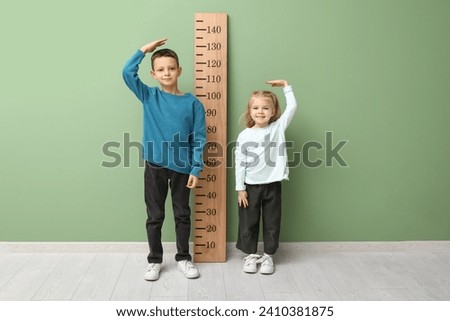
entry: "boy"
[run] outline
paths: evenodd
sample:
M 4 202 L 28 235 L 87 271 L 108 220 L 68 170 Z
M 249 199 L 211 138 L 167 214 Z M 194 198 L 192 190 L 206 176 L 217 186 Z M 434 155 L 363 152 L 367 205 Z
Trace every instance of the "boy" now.
M 150 252 L 147 258 L 149 264 L 144 278 L 149 281 L 158 280 L 163 256 L 163 250 L 161 242 L 161 231 L 165 215 L 164 207 L 169 187 L 171 191 L 173 210 L 175 221 L 177 253 L 175 257 L 177 268 L 187 278 L 199 278 L 199 273 L 192 260 L 189 250 L 189 238 L 191 229 L 189 199 L 190 189 L 195 188 L 198 182 L 198 177 L 203 166 L 202 155 L 206 137 L 204 108 L 200 101 L 191 94 L 180 92 L 177 82 L 182 72 L 176 53 L 169 49 L 161 49 L 153 53 L 151 60 L 152 66 L 151 75 L 160 84 L 161 88 L 146 86 L 139 78 L 138 73 L 139 65 L 146 54 L 165 44 L 166 38 L 149 43 L 136 52 L 124 66 L 123 75 L 126 84 L 143 104 L 143 157 L 145 161 L 144 190 L 147 213 L 146 227 Z

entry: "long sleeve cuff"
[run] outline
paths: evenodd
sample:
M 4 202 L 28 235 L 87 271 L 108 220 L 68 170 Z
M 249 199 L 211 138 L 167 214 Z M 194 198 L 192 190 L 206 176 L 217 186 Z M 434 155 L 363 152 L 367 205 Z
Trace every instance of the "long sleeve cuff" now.
M 290 85 L 283 87 L 283 90 L 284 94 L 289 93 L 287 92 L 292 92 L 293 90 L 292 86 Z
M 235 191 L 236 190 L 237 191 L 242 191 L 246 190 L 246 186 L 244 185 L 237 184 L 236 187 Z

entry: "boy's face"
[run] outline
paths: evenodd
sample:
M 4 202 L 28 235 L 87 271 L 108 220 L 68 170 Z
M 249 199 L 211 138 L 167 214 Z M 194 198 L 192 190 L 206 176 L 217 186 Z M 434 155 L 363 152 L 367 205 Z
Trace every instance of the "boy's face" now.
M 275 108 L 274 107 L 269 99 L 260 98 L 256 97 L 251 100 L 250 106 L 250 115 L 252 119 L 255 123 L 254 128 L 262 128 L 267 126 L 272 116 L 276 113 L 274 112 Z
M 159 82 L 161 86 L 166 87 L 170 87 L 177 86 L 177 82 L 178 78 L 181 74 L 182 68 L 178 66 L 176 60 L 171 57 L 159 57 L 154 59 L 153 65 L 153 69 L 151 72 L 152 77 Z

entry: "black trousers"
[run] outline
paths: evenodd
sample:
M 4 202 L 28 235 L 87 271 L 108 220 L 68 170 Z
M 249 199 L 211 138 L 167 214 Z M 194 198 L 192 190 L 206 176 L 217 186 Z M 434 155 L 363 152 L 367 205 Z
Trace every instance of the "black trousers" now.
M 161 241 L 161 232 L 165 216 L 165 203 L 167 196 L 169 186 L 171 191 L 172 203 L 175 224 L 177 253 L 175 257 L 176 261 L 193 259 L 189 253 L 189 241 L 191 226 L 189 201 L 190 189 L 186 187 L 190 175 L 181 173 L 145 162 L 144 185 L 145 202 L 147 209 L 147 215 L 146 228 L 150 252 L 147 258 L 149 263 L 161 263 L 163 259 L 163 249 Z
M 249 206 L 245 208 L 241 206 L 239 208 L 239 219 L 238 238 L 236 247 L 245 253 L 254 255 L 257 251 L 260 221 L 262 216 L 263 230 L 264 253 L 271 255 L 275 253 L 279 245 L 279 240 L 281 220 L 281 182 L 274 182 L 274 183 L 255 185 L 246 184 L 246 189 L 248 196 Z

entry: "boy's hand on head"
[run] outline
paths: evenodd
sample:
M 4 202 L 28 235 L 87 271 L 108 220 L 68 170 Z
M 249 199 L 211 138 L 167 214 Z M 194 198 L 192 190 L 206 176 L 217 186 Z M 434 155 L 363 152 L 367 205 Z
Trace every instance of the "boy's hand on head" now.
M 244 208 L 248 207 L 249 204 L 248 199 L 248 195 L 246 191 L 244 190 L 242 191 L 238 191 L 238 205 L 239 207 L 243 206 Z
M 278 80 L 271 80 L 265 82 L 273 87 L 284 87 L 288 86 L 288 82 L 285 80 L 280 79 Z
M 164 45 L 167 40 L 168 39 L 161 39 L 149 43 L 143 46 L 140 50 L 145 54 L 151 52 L 152 52 L 158 47 Z
M 190 188 L 191 189 L 196 187 L 198 183 L 198 179 L 197 177 L 193 175 L 189 175 L 188 181 L 186 187 Z

